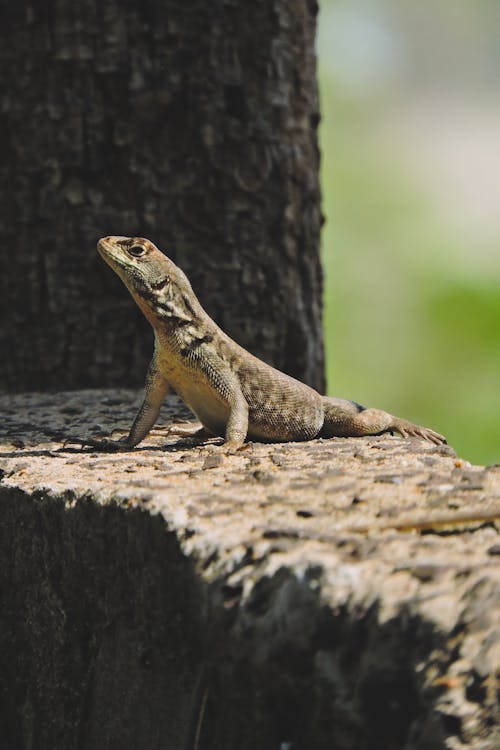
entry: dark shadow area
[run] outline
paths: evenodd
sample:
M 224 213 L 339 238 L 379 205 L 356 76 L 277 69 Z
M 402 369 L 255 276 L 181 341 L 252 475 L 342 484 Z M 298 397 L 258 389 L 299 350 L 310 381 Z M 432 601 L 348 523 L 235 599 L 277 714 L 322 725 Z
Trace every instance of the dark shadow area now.
M 318 590 L 311 589 L 308 581 L 300 581 L 289 570 L 281 569 L 273 577 L 259 580 L 247 601 L 230 624 L 221 619 L 211 640 L 211 653 L 221 653 L 212 668 L 213 685 L 210 691 L 200 747 L 206 750 L 252 749 L 329 750 L 444 750 L 446 734 L 433 704 L 440 690 L 425 690 L 418 665 L 429 660 L 431 653 L 442 646 L 441 637 L 429 624 L 403 610 L 393 619 L 381 625 L 376 605 L 368 610 L 345 606 L 334 612 L 322 603 Z M 227 592 L 229 608 L 233 592 Z
M 71 499 L 56 501 L 38 493 L 31 498 L 19 491 L 1 489 L 0 494 L 1 520 L 0 529 L 2 610 L 0 626 L 0 735 L 3 747 L 63 750 L 185 747 L 196 708 L 202 664 L 201 621 L 203 614 L 203 588 L 198 584 L 191 562 L 181 553 L 176 536 L 168 531 L 162 518 L 136 510 L 128 511 L 112 506 L 103 507 L 82 498 L 71 508 Z
M 301 581 L 291 570 L 280 569 L 272 578 L 260 578 L 244 603 L 241 590 L 221 578 L 208 585 L 196 571 L 193 558 L 185 557 L 175 534 L 169 531 L 162 517 L 113 505 L 99 506 L 90 498 L 78 499 L 69 494 L 57 500 L 38 492 L 31 496 L 6 487 L 0 490 L 0 582 L 3 599 L 0 626 L 0 734 L 5 747 L 44 750 L 163 750 L 170 747 L 185 750 L 328 750 L 442 750 L 446 732 L 433 708 L 435 694 L 424 689 L 419 665 L 443 647 L 440 634 L 406 610 L 381 625 L 376 607 L 366 610 L 347 605 L 334 612 L 323 605 L 320 594 L 321 570 L 312 568 Z M 241 564 L 251 564 L 251 553 Z

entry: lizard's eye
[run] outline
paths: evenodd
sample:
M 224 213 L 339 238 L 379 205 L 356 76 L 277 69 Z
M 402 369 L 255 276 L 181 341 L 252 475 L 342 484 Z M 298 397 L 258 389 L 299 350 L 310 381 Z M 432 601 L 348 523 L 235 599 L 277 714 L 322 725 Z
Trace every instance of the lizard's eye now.
M 135 257 L 139 257 L 145 254 L 146 250 L 146 248 L 142 245 L 136 244 L 131 246 L 128 250 L 129 254 L 130 254 Z

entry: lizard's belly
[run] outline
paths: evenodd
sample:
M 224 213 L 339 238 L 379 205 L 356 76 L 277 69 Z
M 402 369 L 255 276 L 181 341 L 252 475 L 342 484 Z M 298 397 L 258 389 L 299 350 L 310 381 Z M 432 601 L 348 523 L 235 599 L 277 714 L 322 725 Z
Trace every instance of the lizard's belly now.
M 218 396 L 214 390 L 208 383 L 201 381 L 202 382 L 176 384 L 172 383 L 173 387 L 181 398 L 195 414 L 203 425 L 211 432 L 215 435 L 219 435 L 224 436 L 230 411 L 228 405 Z
M 215 435 L 224 436 L 230 410 L 228 405 L 210 383 L 204 373 L 187 361 L 183 361 L 165 349 L 165 356 L 159 356 L 160 370 L 176 393 L 193 412 L 204 426 Z

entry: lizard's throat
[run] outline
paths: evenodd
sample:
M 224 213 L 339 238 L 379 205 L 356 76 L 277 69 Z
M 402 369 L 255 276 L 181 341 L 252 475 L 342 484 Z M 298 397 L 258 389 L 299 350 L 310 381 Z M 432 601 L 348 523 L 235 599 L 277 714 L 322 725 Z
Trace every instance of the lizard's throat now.
M 145 316 L 154 328 L 161 326 L 178 325 L 192 322 L 194 318 L 192 311 L 185 308 L 181 301 L 173 298 L 169 299 L 155 289 L 132 293 L 136 302 Z

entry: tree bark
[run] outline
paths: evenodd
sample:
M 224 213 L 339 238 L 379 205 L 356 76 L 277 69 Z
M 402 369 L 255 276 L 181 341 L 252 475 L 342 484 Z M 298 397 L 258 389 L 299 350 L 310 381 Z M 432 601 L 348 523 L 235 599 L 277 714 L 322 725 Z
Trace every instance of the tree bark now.
M 152 347 L 152 333 L 116 277 L 102 263 L 94 250 L 97 238 L 109 234 L 148 236 L 186 271 L 203 305 L 229 335 L 258 356 L 320 389 L 324 386 L 321 320 L 321 273 L 318 248 L 321 221 L 316 130 L 319 118 L 315 72 L 314 36 L 317 7 L 316 0 L 145 0 L 141 3 L 56 0 L 41 4 L 8 0 L 0 8 L 1 65 L 0 186 L 2 247 L 0 357 L 0 386 L 10 389 L 44 389 L 141 384 Z

